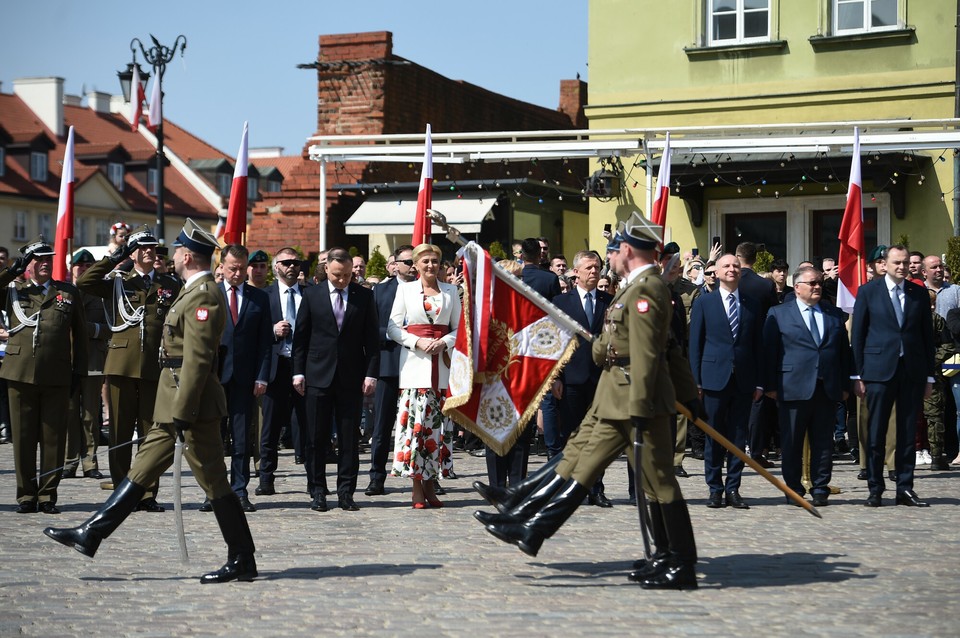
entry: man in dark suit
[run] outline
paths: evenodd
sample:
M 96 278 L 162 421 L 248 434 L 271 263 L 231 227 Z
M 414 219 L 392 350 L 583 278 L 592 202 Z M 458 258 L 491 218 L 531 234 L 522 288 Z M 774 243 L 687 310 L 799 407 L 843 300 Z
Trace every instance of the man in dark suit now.
M 744 448 L 751 401 L 757 400 L 762 394 L 759 384 L 763 316 L 759 302 L 739 290 L 740 265 L 736 256 L 727 253 L 719 258 L 716 265 L 717 290 L 701 296 L 694 302 L 691 314 L 689 351 L 691 368 L 703 402 L 708 422 L 718 431 L 740 448 Z M 748 509 L 739 492 L 743 462 L 709 438 L 705 446 L 705 479 L 710 491 L 707 506 L 713 508 L 724 507 L 723 496 L 725 491 L 725 504 L 740 509 Z M 722 476 L 723 460 L 727 457 L 727 475 L 725 483 Z
M 859 287 L 853 313 L 852 342 L 855 365 L 854 390 L 859 397 L 865 396 L 868 410 L 867 439 L 867 472 L 870 495 L 865 504 L 868 508 L 882 506 L 884 447 L 891 410 L 896 404 L 896 438 L 895 461 L 897 504 L 924 507 L 929 504 L 920 500 L 913 490 L 916 422 L 923 399 L 931 395 L 935 371 L 935 351 L 932 316 L 928 294 L 924 288 L 906 280 L 908 273 L 908 252 L 904 246 L 895 245 L 888 248 L 884 262 L 887 273 Z
M 274 257 L 274 271 L 276 280 L 267 290 L 273 327 L 273 344 L 268 385 L 262 401 L 263 416 L 260 451 L 261 459 L 259 484 L 255 491 L 256 496 L 275 495 L 275 475 L 278 465 L 278 449 L 281 431 L 286 427 L 292 429 L 296 448 L 299 449 L 299 429 L 291 427 L 291 414 L 296 414 L 298 424 L 306 424 L 305 405 L 303 396 L 292 389 L 292 351 L 296 317 L 302 301 L 303 289 L 298 282 L 302 262 L 295 248 L 286 247 L 279 250 Z
M 244 512 L 257 511 L 248 498 L 249 464 L 253 448 L 252 439 L 256 433 L 252 426 L 255 398 L 263 396 L 267 387 L 271 364 L 270 357 L 273 341 L 269 298 L 266 292 L 243 283 L 247 276 L 248 250 L 241 245 L 232 244 L 224 247 L 221 252 L 223 280 L 219 287 L 225 298 L 228 315 L 220 345 L 221 369 L 220 380 L 226 395 L 229 425 L 232 443 L 230 476 L 232 488 L 239 498 Z M 212 506 L 207 499 L 201 507 L 201 511 L 212 511 Z
M 413 245 L 402 245 L 394 253 L 395 275 L 373 288 L 378 314 L 380 349 L 379 372 L 375 395 L 375 419 L 371 447 L 370 482 L 364 493 L 368 496 L 385 494 L 384 487 L 387 460 L 394 447 L 393 434 L 397 414 L 399 390 L 399 364 L 401 345 L 387 336 L 386 330 L 399 282 L 409 282 L 416 279 L 412 256 Z
M 380 348 L 377 311 L 373 292 L 352 282 L 352 257 L 343 248 L 332 248 L 327 254 L 327 281 L 307 289 L 297 315 L 293 348 L 293 388 L 306 398 L 306 424 L 304 442 L 304 462 L 313 511 L 327 511 L 324 482 L 326 456 L 334 426 L 337 437 L 337 493 L 339 508 L 349 511 L 359 510 L 353 499 L 359 468 L 358 436 L 363 396 L 373 396 L 379 371 Z
M 842 311 L 831 305 L 821 304 L 823 275 L 811 266 L 798 269 L 793 278 L 796 299 L 770 309 L 764 325 L 764 387 L 766 395 L 778 402 L 782 452 L 782 470 L 785 483 L 802 496 L 805 491 L 801 481 L 804 436 L 809 436 L 811 492 L 815 507 L 827 505 L 832 468 L 833 434 L 837 403 L 846 400 L 849 393 L 849 376 L 852 369 L 852 356 Z

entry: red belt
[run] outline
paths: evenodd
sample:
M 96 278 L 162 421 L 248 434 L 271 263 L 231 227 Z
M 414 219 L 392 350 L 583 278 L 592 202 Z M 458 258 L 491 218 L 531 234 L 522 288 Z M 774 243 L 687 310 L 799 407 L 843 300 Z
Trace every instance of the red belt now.
M 449 325 L 430 324 L 412 324 L 405 327 L 407 332 L 416 336 L 425 338 L 436 339 L 441 337 L 449 333 L 450 329 Z M 439 390 L 439 373 L 440 353 L 432 356 L 431 384 L 434 390 Z M 441 354 L 446 355 L 445 350 Z

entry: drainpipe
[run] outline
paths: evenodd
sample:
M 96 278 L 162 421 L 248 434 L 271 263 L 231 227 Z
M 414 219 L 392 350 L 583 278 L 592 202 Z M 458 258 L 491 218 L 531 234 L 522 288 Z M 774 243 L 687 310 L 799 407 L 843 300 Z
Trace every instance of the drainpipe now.
M 953 165 L 953 218 L 954 236 L 960 235 L 960 187 L 960 158 L 955 149 Z M 960 0 L 957 1 L 956 40 L 955 63 L 955 105 L 954 118 L 960 118 Z

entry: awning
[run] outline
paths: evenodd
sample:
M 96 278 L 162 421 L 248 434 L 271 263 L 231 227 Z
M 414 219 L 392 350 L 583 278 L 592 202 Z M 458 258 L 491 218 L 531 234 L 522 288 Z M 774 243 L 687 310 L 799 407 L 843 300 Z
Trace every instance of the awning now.
M 412 235 L 417 203 L 415 193 L 405 193 L 397 196 L 372 196 L 362 203 L 356 211 L 345 224 L 346 233 L 356 235 L 383 234 Z M 434 193 L 432 203 L 432 208 L 444 214 L 449 225 L 455 227 L 462 233 L 479 233 L 484 220 L 493 218 L 493 207 L 498 199 L 488 193 L 482 196 L 463 194 L 459 197 L 455 195 Z

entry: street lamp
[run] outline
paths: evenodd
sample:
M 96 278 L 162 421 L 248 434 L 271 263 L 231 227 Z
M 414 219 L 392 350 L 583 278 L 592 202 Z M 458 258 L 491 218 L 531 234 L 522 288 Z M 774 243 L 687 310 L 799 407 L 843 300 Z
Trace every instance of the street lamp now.
M 133 68 L 136 63 L 137 47 L 148 64 L 152 65 L 159 87 L 160 105 L 151 105 L 151 108 L 159 108 L 162 114 L 162 102 L 163 98 L 162 81 L 166 66 L 173 58 L 178 49 L 182 56 L 187 44 L 186 36 L 178 35 L 172 47 L 163 46 L 151 33 L 152 47 L 146 48 L 139 38 L 134 38 L 129 45 L 133 55 L 133 62 L 129 64 L 126 71 L 117 72 L 124 97 L 128 102 L 131 98 L 131 89 Z M 164 205 L 163 198 L 164 184 L 163 180 L 165 160 L 164 150 L 163 121 L 161 116 L 156 132 L 157 143 L 156 160 L 156 167 L 157 175 L 156 179 L 157 201 L 156 232 L 157 239 L 163 244 L 165 240 Z M 150 75 L 140 72 L 140 76 L 144 82 Z M 135 94 L 131 99 L 138 99 Z

